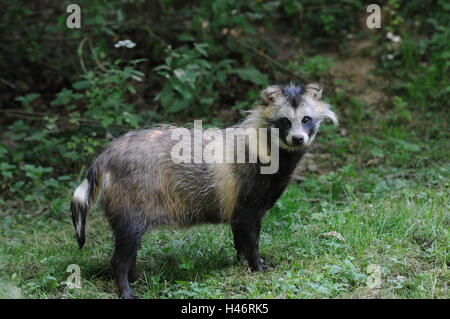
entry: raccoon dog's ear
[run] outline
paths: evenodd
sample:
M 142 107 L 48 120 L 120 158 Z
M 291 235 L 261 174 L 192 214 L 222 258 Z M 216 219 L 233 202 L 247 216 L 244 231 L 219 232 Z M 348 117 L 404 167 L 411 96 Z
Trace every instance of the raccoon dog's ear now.
M 262 96 L 262 104 L 266 106 L 272 104 L 278 96 L 282 94 L 281 87 L 279 86 L 270 86 L 268 87 L 262 91 L 261 98 Z
M 316 100 L 320 100 L 322 96 L 322 88 L 319 84 L 315 83 L 311 83 L 306 86 L 305 95 L 311 97 L 311 98 Z
M 324 112 L 322 116 L 324 117 L 322 118 L 327 118 L 331 120 L 335 126 L 338 126 L 339 124 L 338 119 L 336 114 L 327 107 Z
M 309 97 L 314 100 L 314 104 L 318 110 L 319 115 L 321 120 L 328 119 L 332 121 L 335 126 L 339 125 L 338 119 L 336 114 L 331 110 L 331 106 L 325 102 L 321 101 L 322 93 L 322 88 L 319 84 L 315 83 L 311 83 L 306 86 L 304 95 Z

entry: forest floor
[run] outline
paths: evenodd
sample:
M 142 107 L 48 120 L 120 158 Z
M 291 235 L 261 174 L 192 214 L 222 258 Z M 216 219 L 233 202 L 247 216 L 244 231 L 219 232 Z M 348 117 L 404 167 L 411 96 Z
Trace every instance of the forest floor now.
M 160 228 L 147 234 L 138 255 L 139 280 L 131 287 L 142 298 L 448 298 L 449 190 L 450 165 L 441 150 L 449 148 L 446 132 L 446 120 L 438 114 L 427 116 L 411 111 L 411 120 L 406 124 L 400 120 L 393 121 L 396 112 L 393 99 L 385 90 L 387 81 L 377 70 L 376 61 L 367 54 L 374 42 L 367 40 L 355 41 L 351 54 L 322 53 L 334 61 L 329 73 L 334 92 L 324 91 L 325 96 L 352 96 L 350 100 L 344 98 L 336 100 L 341 124 L 338 128 L 325 124 L 317 139 L 316 145 L 297 171 L 298 175 L 305 176 L 305 182 L 292 184 L 268 214 L 263 224 L 261 238 L 261 254 L 270 268 L 263 273 L 250 273 L 246 264 L 236 259 L 230 228 L 225 225 L 206 225 L 185 229 Z M 115 290 L 109 262 L 113 247 L 112 233 L 99 208 L 92 209 L 87 224 L 87 242 L 83 250 L 78 250 L 67 205 L 53 206 L 46 203 L 37 206 L 7 199 L 0 209 L 2 239 L 0 245 L 0 297 L 45 298 L 116 298 Z M 67 289 L 66 282 L 70 274 L 66 271 L 70 264 L 80 265 L 82 289 Z M 69 203 L 73 189 L 62 190 L 64 203 Z M 339 104 L 344 101 L 354 104 L 351 109 Z

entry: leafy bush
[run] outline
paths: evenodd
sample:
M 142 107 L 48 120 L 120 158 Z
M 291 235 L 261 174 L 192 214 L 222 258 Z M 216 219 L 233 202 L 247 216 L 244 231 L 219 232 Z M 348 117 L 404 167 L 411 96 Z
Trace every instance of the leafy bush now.
M 214 85 L 217 81 L 225 85 L 233 60 L 225 59 L 217 63 L 212 64 L 205 59 L 208 57 L 208 44 L 204 43 L 200 44 L 194 43 L 194 48 L 190 49 L 185 46 L 175 49 L 170 46 L 167 47 L 166 52 L 165 64 L 159 66 L 154 69 L 158 74 L 166 79 L 163 89 L 156 95 L 155 100 L 160 101 L 164 109 L 169 113 L 175 113 L 194 105 L 196 106 L 196 111 L 203 112 L 217 100 L 218 96 L 218 92 L 214 90 Z

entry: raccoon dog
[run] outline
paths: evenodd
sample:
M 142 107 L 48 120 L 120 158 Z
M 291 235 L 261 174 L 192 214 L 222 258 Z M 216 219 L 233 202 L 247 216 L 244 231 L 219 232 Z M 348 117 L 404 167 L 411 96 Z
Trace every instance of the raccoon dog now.
M 230 223 L 238 257 L 245 257 L 252 271 L 263 271 L 266 267 L 259 254 L 259 237 L 262 220 L 267 210 L 271 208 L 290 182 L 290 178 L 296 166 L 315 137 L 322 121 L 327 118 L 337 124 L 337 117 L 321 99 L 322 88 L 315 84 L 310 84 L 304 88 L 292 84 L 287 86 L 270 86 L 263 91 L 260 105 L 254 108 L 236 128 L 276 128 L 278 134 L 267 137 L 267 143 L 276 138 L 279 146 L 279 150 L 267 148 L 272 152 L 279 151 L 277 171 L 272 174 L 261 174 L 260 168 L 265 165 L 259 155 L 257 161 L 241 163 L 231 162 L 219 163 L 176 162 L 171 156 L 172 149 L 178 141 L 173 140 L 172 135 L 176 126 L 164 126 L 130 132 L 116 139 L 93 161 L 86 178 L 74 192 L 71 206 L 72 218 L 80 250 L 85 242 L 85 230 L 87 214 L 97 195 L 101 194 L 101 204 L 115 235 L 115 249 L 111 262 L 119 296 L 125 298 L 134 298 L 128 283 L 137 281 L 136 258 L 142 236 L 148 229 L 158 225 L 172 225 L 185 226 L 203 223 Z M 246 142 L 246 152 L 251 153 L 253 148 Z

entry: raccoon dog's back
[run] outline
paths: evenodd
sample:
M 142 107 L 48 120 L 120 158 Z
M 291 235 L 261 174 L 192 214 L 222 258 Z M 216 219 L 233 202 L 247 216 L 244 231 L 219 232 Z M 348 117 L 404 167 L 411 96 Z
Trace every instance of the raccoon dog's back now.
M 233 196 L 229 192 L 235 192 L 232 171 L 228 164 L 188 163 L 175 163 L 171 156 L 172 147 L 178 142 L 171 139 L 171 133 L 175 126 L 155 129 L 133 131 L 113 141 L 92 164 L 102 173 L 101 196 L 101 201 L 107 215 L 122 214 L 132 211 L 138 214 L 147 225 L 164 224 L 187 225 L 205 222 L 226 222 L 230 217 L 232 204 L 228 198 L 224 198 L 223 187 L 228 188 L 225 197 Z

